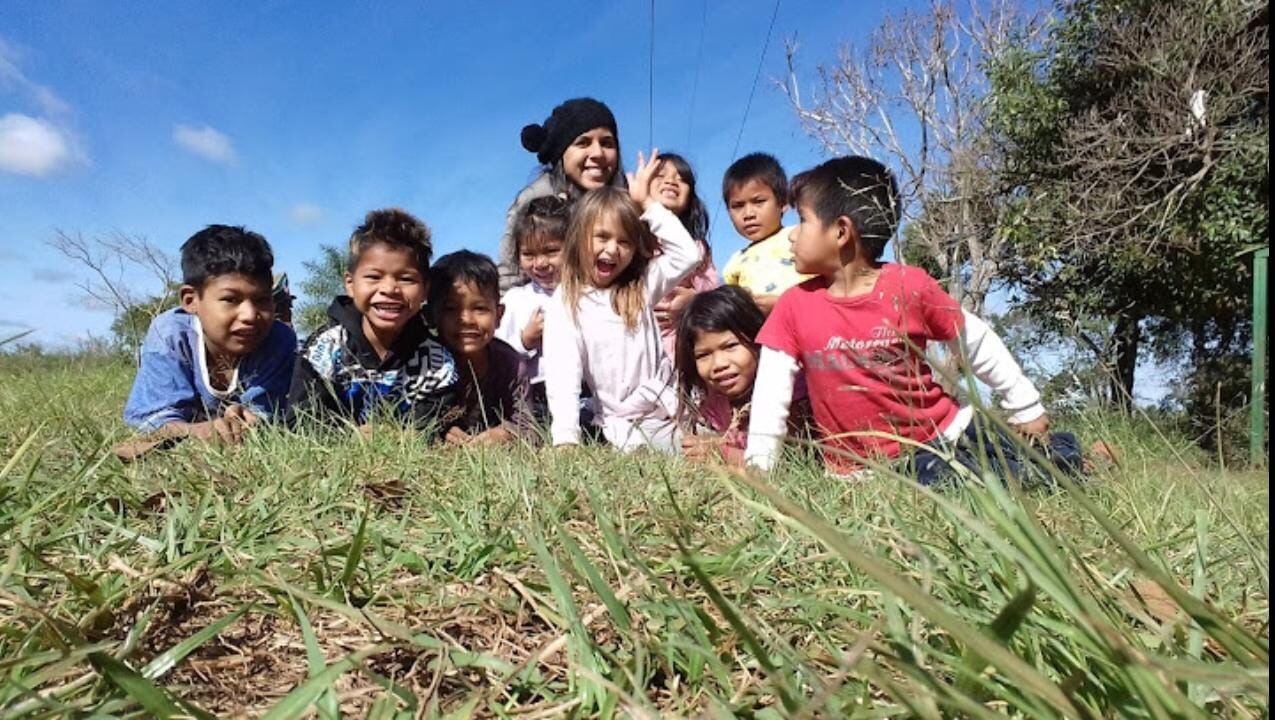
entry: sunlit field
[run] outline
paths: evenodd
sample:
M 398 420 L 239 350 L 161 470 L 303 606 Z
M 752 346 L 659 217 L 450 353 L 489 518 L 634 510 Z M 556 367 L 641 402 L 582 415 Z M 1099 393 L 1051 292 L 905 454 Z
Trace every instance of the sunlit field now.
M 455 449 L 426 446 L 413 434 L 381 426 L 373 434 L 255 431 L 243 446 L 225 448 L 189 442 L 123 466 L 109 449 L 128 435 L 118 416 L 132 373 L 125 360 L 2 357 L 0 378 L 0 717 L 517 717 L 665 716 L 824 717 L 1265 717 L 1268 713 L 1268 487 L 1266 473 L 1225 468 L 1146 419 L 1091 414 L 1056 420 L 1088 441 L 1107 439 L 1120 455 L 1080 484 L 1029 490 L 968 477 L 961 487 L 932 492 L 890 472 L 860 483 L 831 480 L 799 453 L 767 478 L 749 479 L 667 458 L 599 450 Z

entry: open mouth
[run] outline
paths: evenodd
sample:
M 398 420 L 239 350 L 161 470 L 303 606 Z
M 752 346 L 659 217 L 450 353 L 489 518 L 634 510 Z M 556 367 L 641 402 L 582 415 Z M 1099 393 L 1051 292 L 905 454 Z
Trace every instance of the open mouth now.
M 583 179 L 599 183 L 604 182 L 606 178 L 606 174 L 603 168 L 597 167 L 590 167 L 586 166 L 582 171 L 581 175 Z
M 679 199 L 679 191 L 677 187 L 670 186 L 666 186 L 661 188 L 660 192 L 663 197 L 673 200 Z
M 370 307 L 372 315 L 377 319 L 386 322 L 395 322 L 402 318 L 406 311 L 406 306 L 401 303 L 373 303 Z
M 230 333 L 231 337 L 240 342 L 245 344 L 254 342 L 259 337 L 259 331 L 254 328 L 250 329 L 235 330 Z
M 614 278 L 618 265 L 616 262 L 602 258 L 598 258 L 595 262 L 595 271 L 599 280 L 609 280 Z

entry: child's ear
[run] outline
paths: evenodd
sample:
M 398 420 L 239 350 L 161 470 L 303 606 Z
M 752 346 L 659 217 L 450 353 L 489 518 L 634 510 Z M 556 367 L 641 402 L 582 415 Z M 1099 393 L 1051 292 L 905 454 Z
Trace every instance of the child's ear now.
M 199 292 L 193 285 L 183 284 L 179 289 L 178 293 L 180 306 L 189 313 L 195 313 L 196 309 Z
M 857 250 L 859 238 L 853 222 L 848 216 L 842 215 L 837 218 L 836 223 L 838 233 L 837 238 L 838 247 L 843 250 L 848 249 Z
M 347 295 L 353 297 L 353 277 L 351 272 L 347 271 L 343 275 L 344 287 Z
M 498 327 L 503 320 L 506 308 L 504 303 L 498 303 L 496 315 L 497 315 L 497 323 Z

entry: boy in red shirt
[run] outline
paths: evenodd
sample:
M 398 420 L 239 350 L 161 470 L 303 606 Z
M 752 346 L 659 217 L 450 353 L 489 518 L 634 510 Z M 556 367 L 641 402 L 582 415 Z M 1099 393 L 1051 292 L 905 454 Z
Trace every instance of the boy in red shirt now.
M 999 394 L 1010 425 L 1024 435 L 1044 440 L 1047 454 L 1061 467 L 1078 471 L 1081 459 L 1074 435 L 1048 432 L 1049 422 L 1036 390 L 999 338 L 981 319 L 969 314 L 922 269 L 879 261 L 885 246 L 898 226 L 900 198 L 893 175 L 877 161 L 855 156 L 833 159 L 793 178 L 791 194 L 801 222 L 790 235 L 797 272 L 817 275 L 784 293 L 756 339 L 762 347 L 754 393 L 746 461 L 764 470 L 773 466 L 783 438 L 793 384 L 799 370 L 804 373 L 827 464 L 835 474 L 852 475 L 862 470 L 865 461 L 893 460 L 911 446 L 904 440 L 928 445 L 913 456 L 916 478 L 926 485 L 942 478 L 951 468 L 933 451 L 941 449 L 954 453 L 961 463 L 978 468 L 978 456 L 1005 453 L 997 467 L 999 474 L 1020 475 L 1032 469 L 1019 444 L 975 421 L 973 408 L 961 405 L 939 385 L 923 354 L 929 341 L 941 341 L 967 360 L 975 375 Z

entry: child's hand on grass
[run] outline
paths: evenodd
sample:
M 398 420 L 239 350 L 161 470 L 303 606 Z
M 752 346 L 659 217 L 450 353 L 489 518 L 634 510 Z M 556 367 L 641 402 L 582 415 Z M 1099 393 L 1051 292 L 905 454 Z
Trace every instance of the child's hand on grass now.
M 642 153 L 638 152 L 636 171 L 631 173 L 626 173 L 628 180 L 630 197 L 645 210 L 649 203 L 658 202 L 651 196 L 650 187 L 661 164 L 657 161 L 659 153 L 658 149 L 652 149 L 649 160 L 645 159 Z
M 467 445 L 474 442 L 475 437 L 467 433 L 458 426 L 454 426 L 445 433 L 444 439 L 445 443 L 451 445 Z
M 1012 424 L 1011 427 L 1019 434 L 1029 439 L 1044 439 L 1048 433 L 1050 425 L 1049 419 L 1047 414 L 1044 414 L 1029 422 L 1018 424 Z
M 685 434 L 682 438 L 682 446 L 683 454 L 687 459 L 699 462 L 721 459 L 720 445 L 721 441 L 721 436 L 715 434 L 697 435 Z

